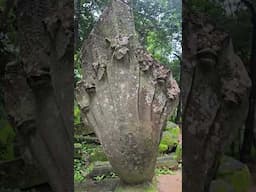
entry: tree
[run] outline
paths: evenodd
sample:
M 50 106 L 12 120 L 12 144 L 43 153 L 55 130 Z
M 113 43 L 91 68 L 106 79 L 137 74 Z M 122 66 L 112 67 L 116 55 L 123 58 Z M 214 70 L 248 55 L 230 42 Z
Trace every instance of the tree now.
M 140 43 L 152 54 L 154 58 L 172 68 L 173 69 L 174 77 L 178 82 L 179 76 L 179 64 L 177 63 L 177 59 L 174 55 L 174 53 L 180 55 L 181 53 L 181 1 L 177 0 L 171 1 L 165 0 L 161 1 L 145 0 L 134 0 L 133 3 L 133 9 L 135 20 L 135 26 L 139 36 Z M 78 47 L 81 47 L 81 43 L 86 39 L 92 29 L 93 26 L 104 9 L 109 1 L 110 0 L 99 1 L 95 0 L 91 1 L 85 0 L 81 0 L 81 16 L 79 22 L 79 30 L 80 42 Z

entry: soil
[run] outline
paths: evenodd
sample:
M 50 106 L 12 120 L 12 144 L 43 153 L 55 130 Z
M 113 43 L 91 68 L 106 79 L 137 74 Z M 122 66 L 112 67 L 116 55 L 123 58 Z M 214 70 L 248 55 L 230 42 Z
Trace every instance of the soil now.
M 157 178 L 158 182 L 158 192 L 182 192 L 182 175 L 181 171 L 177 171 L 174 175 L 162 175 Z
M 119 181 L 119 179 L 108 179 L 97 183 L 98 182 L 93 182 L 93 181 L 85 183 L 76 183 L 75 186 L 75 192 L 104 192 L 108 191 L 109 192 L 113 192 L 117 185 Z M 181 192 L 182 190 L 182 175 L 180 170 L 179 170 L 173 175 L 162 175 L 157 177 L 158 188 L 158 192 Z

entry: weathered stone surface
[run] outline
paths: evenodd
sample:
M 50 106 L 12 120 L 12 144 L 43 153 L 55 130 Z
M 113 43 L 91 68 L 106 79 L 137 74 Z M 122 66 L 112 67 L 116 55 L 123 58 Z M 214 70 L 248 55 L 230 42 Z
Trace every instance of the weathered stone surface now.
M 102 162 L 98 161 L 93 163 L 93 168 L 91 172 L 87 175 L 87 177 L 92 179 L 93 177 L 105 174 L 105 175 L 109 174 L 114 171 L 112 167 L 109 163 L 110 162 Z M 157 158 L 156 167 L 160 169 L 160 168 L 175 169 L 177 166 L 178 168 L 178 163 L 171 154 L 166 156 L 162 156 Z
M 84 123 L 80 123 L 82 124 L 75 125 L 74 128 L 74 133 L 75 137 L 80 136 L 78 135 L 82 135 L 86 136 L 89 135 L 94 134 L 94 130 L 90 127 L 84 125 Z
M 30 164 L 25 163 L 23 159 L 19 158 L 17 158 L 17 159 L 9 161 L 4 161 L 0 162 L 0 171 L 1 169 L 0 176 L 0 186 L 9 187 L 13 189 L 14 188 L 24 189 L 31 188 L 38 185 L 43 184 L 47 182 L 47 178 L 44 175 L 41 168 L 37 166 L 36 167 L 36 163 Z
M 16 130 L 17 135 L 22 139 L 23 143 L 21 154 L 27 163 L 35 159 L 39 166 L 43 171 L 43 176 L 47 177 L 47 181 L 55 192 L 73 191 L 73 84 L 73 43 L 72 39 L 73 31 L 73 6 L 72 1 L 38 0 L 31 1 L 27 0 L 17 0 L 17 19 L 19 50 L 19 61 L 8 63 L 5 68 L 4 90 L 5 98 L 6 110 L 13 126 Z
M 100 182 L 101 183 L 97 182 L 90 181 L 92 182 L 79 183 L 75 183 L 75 192 L 114 192 L 115 188 L 116 188 L 120 181 L 120 179 L 116 178 L 114 179 L 106 179 Z
M 184 10 L 183 46 L 182 83 L 183 119 L 182 130 L 183 142 L 183 162 L 185 166 L 183 168 L 183 191 L 191 191 L 204 192 L 209 190 L 210 181 L 214 178 L 220 159 L 226 145 L 229 144 L 237 130 L 242 127 L 247 115 L 248 107 L 248 91 L 251 83 L 245 68 L 240 58 L 235 54 L 231 39 L 226 33 L 215 28 L 213 24 L 208 21 L 206 17 L 189 13 Z
M 128 185 L 120 182 L 118 186 L 117 184 L 116 190 L 115 188 L 114 192 L 155 192 L 159 191 L 157 189 L 157 182 L 155 177 L 153 180 L 153 182 L 146 182 L 141 184 L 135 185 Z
M 216 179 L 211 182 L 210 188 L 210 192 L 248 192 L 252 184 L 251 176 L 248 167 L 244 164 L 232 158 L 233 157 L 224 156 L 221 161 L 217 173 Z
M 36 111 L 35 106 L 35 100 L 32 91 L 27 83 L 27 79 L 26 78 L 25 73 L 20 63 L 16 62 L 11 62 L 6 65 L 5 74 L 4 98 L 5 102 L 5 107 L 10 120 L 11 125 L 16 129 L 16 135 L 19 147 L 19 154 L 17 155 L 22 155 L 26 162 L 32 162 L 31 156 L 31 152 L 29 148 L 29 136 L 35 133 L 35 115 Z
M 235 192 L 232 186 L 224 181 L 220 179 L 216 180 L 214 180 L 212 181 L 210 187 L 210 191 L 208 192 Z
M 242 163 L 237 160 L 233 159 L 232 157 L 224 156 L 221 161 L 220 165 L 218 169 L 217 176 L 218 179 L 221 179 L 230 185 L 234 190 L 234 192 L 248 192 L 249 189 L 252 183 L 252 180 L 251 175 L 247 166 L 247 165 Z
M 79 104 L 86 116 L 89 123 L 93 127 L 103 146 L 103 148 L 114 169 L 125 183 L 140 183 L 145 181 L 149 181 L 153 178 L 158 146 L 162 129 L 166 122 L 167 117 L 177 104 L 179 89 L 177 84 L 172 76 L 171 71 L 153 59 L 147 52 L 142 49 L 137 40 L 133 18 L 132 10 L 129 1 L 114 0 L 104 12 L 83 46 L 82 53 L 83 81 L 78 84 L 77 95 L 77 99 Z

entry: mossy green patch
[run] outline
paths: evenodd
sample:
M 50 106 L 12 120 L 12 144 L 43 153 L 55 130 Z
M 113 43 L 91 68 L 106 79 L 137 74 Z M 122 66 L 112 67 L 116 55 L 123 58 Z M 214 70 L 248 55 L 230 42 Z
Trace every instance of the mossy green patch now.
M 220 179 L 216 180 L 215 180 L 211 182 L 210 189 L 209 191 L 212 192 L 235 192 L 234 189 L 231 185 L 224 181 Z
M 249 189 L 251 185 L 251 176 L 248 167 L 244 164 L 230 157 L 225 156 L 222 160 L 217 174 L 217 178 L 222 180 L 226 182 L 231 185 L 234 189 L 234 192 L 247 192 Z
M 106 161 L 108 160 L 104 152 L 103 153 L 103 149 L 100 147 L 94 149 L 96 150 L 91 153 L 89 158 L 90 162 L 101 161 Z
M 81 123 L 81 112 L 79 107 L 76 101 L 74 103 L 74 125 L 77 125 Z
M 159 149 L 158 149 L 160 153 L 162 153 L 168 150 L 168 145 L 161 143 L 159 145 Z
M 176 130 L 179 129 L 179 126 L 173 122 L 171 121 L 167 121 L 166 128 L 165 127 L 166 131 L 168 129 L 172 129 Z M 178 132 L 179 132 L 179 131 L 178 130 Z
M 6 118 L 5 119 L 5 115 L 1 115 L 4 113 L 2 109 L 0 109 L 0 115 L 1 113 L 0 122 L 0 160 L 10 160 L 14 159 L 14 145 L 15 133 L 13 129 Z
M 176 145 L 178 145 L 179 141 L 180 129 L 177 125 L 171 122 L 168 122 L 166 127 L 164 131 L 160 142 L 159 147 L 158 149 L 160 153 L 164 153 L 166 151 L 170 148 Z

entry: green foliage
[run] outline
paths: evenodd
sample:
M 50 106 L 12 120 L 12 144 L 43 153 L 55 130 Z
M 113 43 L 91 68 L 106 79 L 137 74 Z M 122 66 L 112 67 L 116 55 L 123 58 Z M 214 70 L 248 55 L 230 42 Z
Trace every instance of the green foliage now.
M 74 67 L 75 65 L 74 70 L 75 78 L 75 82 L 77 82 L 82 79 L 82 71 L 81 64 L 80 51 L 79 51 L 75 53 L 74 58 Z
M 168 121 L 164 132 L 163 133 L 162 138 L 159 145 L 158 150 L 159 153 L 161 154 L 165 153 L 171 148 L 175 146 L 176 146 L 176 149 L 174 153 L 174 159 L 178 162 L 180 162 L 182 158 L 182 146 L 179 140 L 180 134 L 180 130 L 179 126 L 174 123 L 170 121 Z
M 179 145 L 179 141 L 180 129 L 177 125 L 169 121 L 168 120 L 167 125 L 163 133 L 159 146 L 159 152 L 162 153 L 168 150 L 168 148 Z
M 96 152 L 101 150 L 101 146 L 99 145 L 92 144 L 88 144 L 84 142 L 80 142 L 82 143 L 75 143 L 74 146 L 75 150 L 74 169 L 74 178 L 75 182 L 82 182 L 86 180 L 86 176 L 93 170 L 93 163 L 92 159 L 89 158 L 94 155 L 94 158 L 97 159 L 96 155 L 95 157 Z
M 74 181 L 77 182 L 82 182 L 86 180 L 86 176 L 91 172 L 93 168 L 93 164 L 87 165 L 85 160 L 80 159 L 78 160 L 79 159 L 74 159 Z
M 81 123 L 81 112 L 79 107 L 76 101 L 74 101 L 74 125 L 77 126 L 75 125 L 80 125 Z
M 93 178 L 95 181 L 99 182 L 105 179 L 116 178 L 117 178 L 117 177 L 116 173 L 112 172 L 111 172 L 108 174 L 98 175 Z
M 2 107 L 1 105 L 0 107 L 0 160 L 10 160 L 14 159 L 14 145 L 15 133 L 13 129 L 9 123 Z
M 93 165 L 88 163 L 88 157 L 87 157 L 90 153 L 90 147 L 88 146 L 84 143 L 74 143 L 74 178 L 75 182 L 81 182 L 85 180 L 87 175 L 88 175 L 93 168 Z
M 157 176 L 164 175 L 174 174 L 174 173 L 171 169 L 163 167 L 164 168 L 157 168 L 155 169 L 155 173 Z
M 98 182 L 102 181 L 105 177 L 105 175 L 98 175 L 94 177 L 94 181 L 95 180 Z
M 92 171 L 94 167 L 94 163 L 98 161 L 107 161 L 106 155 L 103 153 L 103 149 L 100 145 L 90 144 L 84 143 L 86 142 L 83 142 L 79 143 L 75 143 L 74 146 L 75 150 L 74 169 L 74 178 L 75 182 L 82 182 L 86 180 L 86 176 Z M 110 178 L 114 178 L 118 176 L 113 172 L 110 173 L 105 175 L 99 175 L 94 177 L 93 179 L 98 182 L 104 180 L 102 179 Z
M 80 11 L 79 28 L 78 26 L 79 32 L 79 37 L 78 47 L 81 47 L 82 44 L 89 34 L 102 11 L 109 1 L 110 0 L 80 0 Z
M 9 10 L 9 14 L 5 15 L 7 0 L 1 0 L 0 3 L 0 56 L 1 54 L 0 61 L 0 116 L 0 160 L 12 160 L 14 157 L 14 144 L 15 134 L 14 130 L 9 123 L 7 116 L 4 109 L 3 103 L 2 82 L 2 78 L 4 74 L 4 69 L 6 64 L 11 61 L 16 60 L 18 49 L 17 50 L 16 29 L 16 18 L 15 11 L 12 9 Z
M 238 6 L 234 14 L 228 14 L 224 8 L 222 0 L 213 1 L 197 0 L 189 0 L 187 2 L 188 8 L 197 13 L 203 14 L 206 16 L 219 28 L 230 34 L 232 38 L 236 53 L 240 56 L 245 63 L 247 63 L 250 55 L 251 39 L 251 33 L 252 29 L 250 11 L 245 9 L 241 9 L 240 10 Z
M 179 55 L 181 54 L 181 0 L 175 0 L 171 1 L 167 0 L 156 1 L 154 0 L 134 0 L 133 4 L 133 8 L 135 20 L 135 24 L 137 32 L 138 32 L 140 41 L 145 48 L 152 54 L 154 58 L 164 64 L 165 64 L 173 69 L 173 74 L 176 80 L 179 80 L 179 72 L 180 68 L 179 61 L 173 54 L 175 53 Z M 109 2 L 109 0 L 101 0 L 103 1 L 95 0 L 81 0 L 80 7 L 81 12 L 79 22 L 79 44 L 77 52 L 79 52 L 82 42 L 86 39 L 103 10 Z M 77 80 L 81 77 L 81 71 L 78 66 L 80 62 L 75 55 L 75 67 L 76 65 L 75 74 Z
M 175 59 L 174 53 L 180 55 L 181 53 L 181 1 L 173 1 L 163 0 L 159 1 L 151 0 L 143 1 L 145 0 L 134 0 L 134 8 L 135 26 L 140 38 L 140 41 L 156 60 L 174 69 L 173 74 L 175 79 L 179 81 L 179 75 L 180 67 L 179 60 Z
M 168 149 L 168 145 L 161 143 L 159 145 L 158 151 L 161 153 L 163 153 L 167 151 Z
M 75 150 L 74 152 L 75 154 L 74 159 L 74 180 L 77 182 L 81 182 L 86 180 L 86 176 L 92 171 L 93 167 L 93 163 L 97 161 L 107 161 L 106 155 L 104 154 L 101 146 L 100 145 L 90 144 L 84 142 L 80 142 L 80 143 L 75 142 L 74 145 Z M 116 174 L 112 173 L 109 175 L 103 176 L 106 177 L 115 177 L 115 175 Z
M 13 141 L 14 143 L 15 134 L 12 128 L 9 123 L 5 120 L 1 119 L 0 122 L 0 160 L 9 160 L 14 159 L 14 148 Z
M 18 43 L 17 39 L 16 18 L 16 14 L 14 10 L 12 8 L 9 12 L 8 16 L 5 18 L 4 19 L 4 14 L 6 7 L 5 8 L 7 0 L 1 0 L 0 3 L 0 24 L 1 22 L 0 29 L 0 54 L 4 54 L 1 56 L 5 56 L 9 57 L 5 54 L 8 54 L 17 53 L 17 43 Z M 3 58 L 0 59 L 1 61 Z
M 151 182 L 145 182 L 141 184 L 136 185 L 122 184 L 118 185 L 114 191 L 115 192 L 156 192 L 158 191 L 157 187 L 157 183 L 156 179 L 152 179 L 154 180 Z
M 178 162 L 180 162 L 182 159 L 182 145 L 180 144 L 178 144 L 175 152 L 174 159 Z
M 171 132 L 172 131 L 164 131 L 163 134 L 160 144 L 161 144 L 165 145 L 169 147 L 174 146 L 174 145 L 176 142 L 175 138 L 174 137 Z
M 180 129 L 178 125 L 171 121 L 167 121 L 166 127 L 165 130 L 170 130 L 175 136 L 175 137 L 179 136 L 180 132 Z
M 103 153 L 103 149 L 100 147 L 96 148 L 95 149 L 90 155 L 90 159 L 89 157 L 90 162 L 101 161 L 106 161 L 108 160 L 104 152 Z
M 181 71 L 180 64 L 181 66 L 180 61 L 179 59 L 175 59 L 173 60 L 169 63 L 169 65 L 172 71 L 173 75 L 173 76 L 179 85 L 180 81 L 180 69 Z

